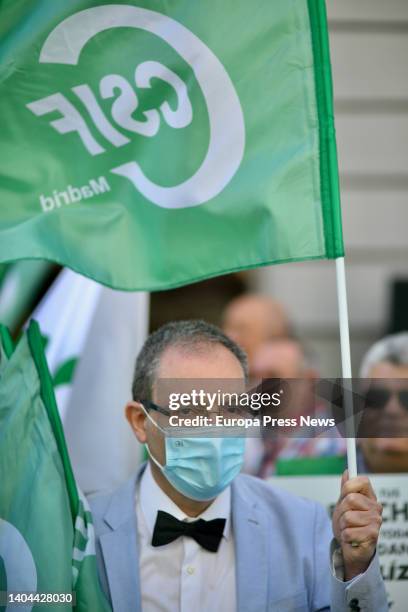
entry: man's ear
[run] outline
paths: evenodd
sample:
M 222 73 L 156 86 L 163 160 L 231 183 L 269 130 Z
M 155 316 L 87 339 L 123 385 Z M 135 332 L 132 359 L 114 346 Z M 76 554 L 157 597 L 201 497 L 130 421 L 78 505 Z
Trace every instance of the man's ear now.
M 135 435 L 139 442 L 143 444 L 146 443 L 147 437 L 145 427 L 146 415 L 141 404 L 139 402 L 131 401 L 126 404 L 125 413 L 126 417 Z

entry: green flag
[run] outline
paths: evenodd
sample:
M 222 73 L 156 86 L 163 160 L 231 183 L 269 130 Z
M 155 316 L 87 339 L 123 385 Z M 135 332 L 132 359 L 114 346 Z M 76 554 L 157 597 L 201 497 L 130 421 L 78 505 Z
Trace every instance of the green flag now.
M 0 510 L 0 592 L 7 591 L 17 597 L 15 603 L 26 603 L 25 609 L 43 610 L 50 609 L 50 599 L 43 600 L 41 593 L 76 594 L 76 610 L 87 611 L 91 610 L 106 611 L 110 609 L 99 586 L 97 575 L 92 520 L 86 501 L 78 491 L 73 477 L 53 393 L 52 384 L 43 352 L 43 342 L 37 325 L 32 323 L 14 351 L 6 329 L 1 328 L 0 377 L 0 479 L 1 485 Z M 71 611 L 75 607 L 67 597 L 58 602 L 58 609 Z M 25 591 L 26 601 L 17 598 Z
M 44 258 L 61 263 L 114 288 L 154 290 L 177 286 L 217 274 L 274 263 L 343 256 L 329 51 L 324 0 L 260 0 L 254 4 L 245 0 L 207 0 L 203 2 L 134 0 L 113 4 L 108 0 L 37 0 L 3 0 L 0 12 L 0 146 L 3 153 L 0 162 L 0 262 L 23 258 Z

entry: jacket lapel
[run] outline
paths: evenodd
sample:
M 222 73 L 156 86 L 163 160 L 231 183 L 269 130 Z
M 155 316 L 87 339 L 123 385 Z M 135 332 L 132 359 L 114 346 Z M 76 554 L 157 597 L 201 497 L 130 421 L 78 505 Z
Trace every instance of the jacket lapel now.
M 268 582 L 268 569 L 267 528 L 265 515 L 257 507 L 256 502 L 249 501 L 251 496 L 245 496 L 245 490 L 241 489 L 239 478 L 232 484 L 232 506 L 233 528 L 235 547 L 237 595 L 238 612 L 264 612 L 267 608 Z
M 135 505 L 135 486 L 145 467 L 143 465 L 137 476 L 123 486 L 112 498 L 104 517 L 104 521 L 111 529 L 100 537 L 100 541 L 113 608 L 117 612 L 141 612 L 140 582 L 138 544 Z M 238 477 L 232 486 L 232 517 L 235 548 L 237 596 L 238 612 L 265 612 L 267 608 L 268 586 L 268 556 L 267 539 L 268 527 L 265 516 L 255 502 L 250 501 L 252 495 L 245 495 L 245 488 Z
M 135 485 L 141 474 L 140 470 L 137 479 L 133 478 L 114 494 L 109 505 L 104 517 L 104 522 L 112 529 L 100 536 L 100 541 L 114 612 L 140 612 L 141 608 L 138 543 L 135 504 Z

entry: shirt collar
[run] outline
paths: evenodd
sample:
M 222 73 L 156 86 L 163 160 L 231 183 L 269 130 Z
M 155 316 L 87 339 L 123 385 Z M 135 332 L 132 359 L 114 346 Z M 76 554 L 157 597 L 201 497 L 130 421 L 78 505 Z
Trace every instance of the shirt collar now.
M 228 541 L 231 533 L 231 490 L 230 486 L 220 493 L 206 510 L 198 516 L 193 518 L 188 516 L 167 496 L 156 482 L 153 476 L 149 461 L 142 475 L 139 487 L 139 496 L 140 506 L 150 535 L 152 535 L 158 511 L 160 510 L 170 514 L 179 520 L 183 520 L 192 521 L 201 518 L 208 521 L 217 518 L 225 518 L 226 520 L 223 535 Z

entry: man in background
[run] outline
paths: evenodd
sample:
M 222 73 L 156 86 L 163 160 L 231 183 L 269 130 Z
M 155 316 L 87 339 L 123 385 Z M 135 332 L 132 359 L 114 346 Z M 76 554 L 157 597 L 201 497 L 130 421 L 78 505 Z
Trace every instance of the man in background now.
M 388 473 L 408 472 L 408 434 L 407 430 L 408 412 L 408 332 L 403 332 L 385 337 L 373 345 L 363 359 L 361 367 L 360 376 L 371 380 L 366 389 L 364 400 L 364 419 L 369 418 L 374 424 L 379 435 L 388 429 L 389 437 L 367 437 L 359 439 L 359 451 L 358 456 L 359 472 Z M 405 437 L 397 436 L 404 433 Z
M 282 416 L 298 417 L 301 415 L 315 417 L 325 416 L 325 407 L 316 401 L 315 384 L 318 377 L 318 371 L 313 361 L 311 354 L 307 352 L 299 340 L 288 338 L 284 338 L 262 343 L 254 353 L 252 364 L 252 375 L 257 380 L 278 378 L 286 381 L 290 397 L 290 413 Z M 268 478 L 276 473 L 277 463 L 281 460 L 316 457 L 330 457 L 343 455 L 346 447 L 345 440 L 339 435 L 324 433 L 315 437 L 301 437 L 300 433 L 292 429 L 285 435 L 284 431 L 279 438 L 249 438 L 247 443 L 245 467 L 245 471 L 263 478 Z
M 222 319 L 222 327 L 225 334 L 245 350 L 247 355 L 250 374 L 252 374 L 252 363 L 257 349 L 264 343 L 277 338 L 286 338 L 292 335 L 291 326 L 283 305 L 271 297 L 258 294 L 244 294 L 231 301 L 224 311 Z

